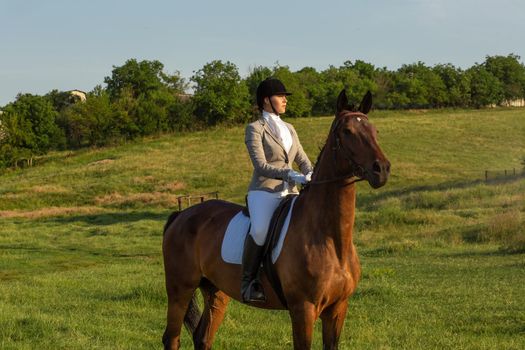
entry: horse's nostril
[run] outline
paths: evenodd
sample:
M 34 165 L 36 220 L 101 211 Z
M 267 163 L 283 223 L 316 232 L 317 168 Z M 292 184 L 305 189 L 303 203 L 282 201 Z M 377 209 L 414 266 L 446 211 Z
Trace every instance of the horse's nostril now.
M 373 171 L 376 172 L 381 172 L 381 167 L 378 161 L 375 161 L 373 164 Z

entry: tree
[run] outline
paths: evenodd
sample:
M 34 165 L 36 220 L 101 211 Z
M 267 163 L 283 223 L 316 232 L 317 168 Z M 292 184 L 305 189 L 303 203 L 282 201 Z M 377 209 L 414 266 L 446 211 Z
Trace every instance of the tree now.
M 326 94 L 326 87 L 323 83 L 323 78 L 321 74 L 317 72 L 315 68 L 311 67 L 305 67 L 295 73 L 298 81 L 301 87 L 304 87 L 306 98 L 310 107 L 308 114 L 319 115 L 324 115 L 328 113 L 333 113 L 333 107 L 331 111 L 328 111 L 322 103 Z
M 373 80 L 376 76 L 376 69 L 374 65 L 361 60 L 357 60 L 353 63 L 349 60 L 345 61 L 343 66 L 347 68 L 351 69 L 357 73 L 361 78 L 365 78 L 371 80 Z
M 321 83 L 322 89 L 320 89 L 319 94 L 314 101 L 314 105 L 316 110 L 323 111 L 330 114 L 334 113 L 336 106 L 337 97 L 342 89 L 345 88 L 344 79 L 341 78 L 340 70 L 334 66 L 330 66 L 320 73 Z
M 100 146 L 108 144 L 121 138 L 122 133 L 121 128 L 126 128 L 126 124 L 121 123 L 118 119 L 119 114 L 110 103 L 109 93 L 99 87 L 89 94 L 88 97 L 84 103 L 72 105 L 64 110 L 60 116 L 60 124 L 65 132 L 69 147 L 76 148 L 90 146 Z
M 2 137 L 0 139 L 0 167 L 17 166 L 19 161 L 26 159 L 29 165 L 32 157 L 32 153 L 28 145 L 32 143 L 32 133 L 30 132 L 31 128 L 29 121 L 19 115 L 19 114 L 11 112 L 0 114 L 0 121 Z
M 2 127 L 5 135 L 2 141 L 2 148 L 5 153 L 2 160 L 4 164 L 15 164 L 21 159 L 28 159 L 29 165 L 32 161 L 32 158 L 36 155 L 41 155 L 47 153 L 50 149 L 63 148 L 65 141 L 63 133 L 56 123 L 57 113 L 48 99 L 44 97 L 28 94 L 21 94 L 17 96 L 16 101 L 5 106 L 1 118 Z
M 390 71 L 385 67 L 377 70 L 374 78 L 377 89 L 374 98 L 374 106 L 377 108 L 382 108 L 386 109 L 394 107 L 388 97 L 392 92 L 394 88 L 394 84 L 395 80 L 394 77 L 394 73 Z
M 443 107 L 446 102 L 446 87 L 438 74 L 421 62 L 414 64 L 404 65 L 398 70 L 396 90 L 405 94 L 409 101 L 406 107 L 415 108 Z
M 525 66 L 519 62 L 520 56 L 510 54 L 507 56 L 487 56 L 483 65 L 485 69 L 498 79 L 502 85 L 504 100 L 509 101 L 516 99 L 520 99 L 525 97 Z
M 185 80 L 181 78 L 179 71 L 171 75 L 163 72 L 164 65 L 158 61 L 137 61 L 131 58 L 122 67 L 114 67 L 111 77 L 105 78 L 110 99 L 119 117 L 126 121 L 125 138 L 132 138 L 138 135 L 147 135 L 157 132 L 161 132 L 179 128 L 169 124 L 176 121 L 176 114 L 188 109 L 174 107 L 175 104 L 182 104 L 180 97 L 187 87 Z
M 232 62 L 223 62 L 218 59 L 207 64 L 193 75 L 191 79 L 196 85 L 193 98 L 193 102 L 197 119 L 208 125 L 213 125 L 221 123 L 234 123 L 247 121 L 250 117 L 250 109 L 248 89 L 245 82 L 241 81 L 237 68 Z
M 446 88 L 446 94 L 445 105 L 451 107 L 465 107 L 470 105 L 470 82 L 467 75 L 460 69 L 450 64 L 438 64 L 431 69 L 440 77 Z
M 501 104 L 504 98 L 504 94 L 503 85 L 498 78 L 488 71 L 486 69 L 483 65 L 478 64 L 468 69 L 466 72 L 470 82 L 470 98 L 472 106 L 478 108 Z
M 167 74 L 163 72 L 164 65 L 160 62 L 156 60 L 150 61 L 144 60 L 139 62 L 134 59 L 129 59 L 123 66 L 117 67 L 114 66 L 111 77 L 105 77 L 104 81 L 107 85 L 107 90 L 112 101 L 118 99 L 124 90 L 132 92 L 133 97 L 138 98 L 141 96 L 149 97 L 151 93 L 166 88 L 174 93 L 183 93 L 187 85 L 182 77 L 181 79 L 179 71 L 172 75 Z
M 72 96 L 70 92 L 60 91 L 56 89 L 54 89 L 43 96 L 48 99 L 51 103 L 52 104 L 55 111 L 59 112 L 66 107 L 70 106 L 76 102 L 76 99 Z
M 351 61 L 346 61 L 343 66 L 339 68 L 341 74 L 345 77 L 343 81 L 345 88 L 347 91 L 347 95 L 350 101 L 360 101 L 367 91 L 374 93 L 377 91 L 377 85 L 375 79 L 377 74 L 375 67 L 371 64 L 357 59 L 353 64 Z
M 158 90 L 150 92 L 148 96 L 142 95 L 137 99 L 137 107 L 134 112 L 134 121 L 142 135 L 148 135 L 157 132 L 169 131 L 168 116 L 170 107 L 176 103 L 176 98 L 173 94 L 169 93 L 167 89 L 158 89 Z
M 111 99 L 115 100 L 119 98 L 121 93 L 125 89 L 132 92 L 133 96 L 137 98 L 141 95 L 148 95 L 150 91 L 158 89 L 162 86 L 161 77 L 161 73 L 164 65 L 158 61 L 144 61 L 138 62 L 134 59 L 130 59 L 121 67 L 114 67 L 111 77 L 107 77 L 103 80 L 107 85 L 107 90 Z

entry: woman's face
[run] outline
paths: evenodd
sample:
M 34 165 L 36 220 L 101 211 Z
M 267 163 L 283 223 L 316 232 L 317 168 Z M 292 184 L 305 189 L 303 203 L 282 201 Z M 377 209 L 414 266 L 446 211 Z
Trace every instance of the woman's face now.
M 264 110 L 270 113 L 274 113 L 274 109 L 273 111 L 271 104 L 270 106 L 270 100 L 277 114 L 281 114 L 285 113 L 286 109 L 287 101 L 286 95 L 274 95 L 270 97 L 266 97 L 264 100 Z

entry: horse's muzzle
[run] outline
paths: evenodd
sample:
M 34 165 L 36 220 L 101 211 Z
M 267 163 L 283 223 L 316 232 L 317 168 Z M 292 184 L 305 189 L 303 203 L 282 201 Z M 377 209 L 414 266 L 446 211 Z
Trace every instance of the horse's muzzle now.
M 367 179 L 371 187 L 375 189 L 381 187 L 385 185 L 388 179 L 390 172 L 390 168 L 391 164 L 388 160 L 384 159 L 385 160 L 377 160 L 373 163 L 371 171 L 367 172 Z

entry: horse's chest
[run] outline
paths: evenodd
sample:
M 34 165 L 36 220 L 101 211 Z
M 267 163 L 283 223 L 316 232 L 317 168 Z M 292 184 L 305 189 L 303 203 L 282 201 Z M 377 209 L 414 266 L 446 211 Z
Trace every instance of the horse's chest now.
M 311 290 L 318 290 L 318 295 L 316 296 L 326 299 L 334 300 L 335 299 L 346 298 L 353 293 L 357 284 L 357 280 L 348 266 L 341 266 L 337 264 L 326 264 L 323 269 L 318 269 L 311 280 L 312 284 L 315 284 Z

